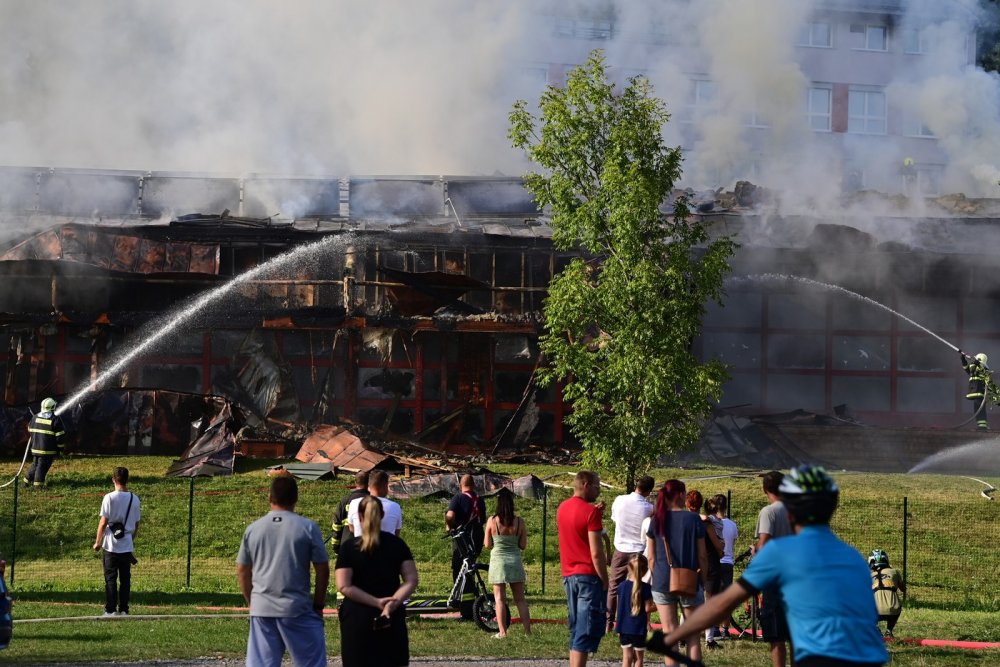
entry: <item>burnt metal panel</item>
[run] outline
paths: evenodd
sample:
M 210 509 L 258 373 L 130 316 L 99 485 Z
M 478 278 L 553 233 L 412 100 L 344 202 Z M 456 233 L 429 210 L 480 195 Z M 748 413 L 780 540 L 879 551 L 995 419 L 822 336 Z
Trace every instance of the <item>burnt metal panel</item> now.
M 180 273 L 188 271 L 190 266 L 191 254 L 191 244 L 183 243 L 167 243 L 165 246 L 165 260 L 164 264 L 166 272 Z
M 191 245 L 191 260 L 189 268 L 189 272 L 194 273 L 218 274 L 220 261 L 220 248 L 216 245 Z
M 0 172 L 0 210 L 11 211 L 33 211 L 37 209 L 38 203 L 37 181 L 40 173 L 38 169 L 2 168 Z
M 99 217 L 117 215 L 134 215 L 138 214 L 141 181 L 138 173 L 93 173 L 56 171 L 41 174 L 39 182 L 39 198 L 38 209 L 43 212 L 59 215 Z
M 337 179 L 251 178 L 244 181 L 244 201 L 242 215 L 257 218 L 266 218 L 277 214 L 282 218 L 325 217 L 340 216 L 340 185 Z
M 141 273 L 151 273 L 163 270 L 164 262 L 165 248 L 163 243 L 142 239 L 137 249 L 136 262 L 134 266 L 135 271 Z
M 539 211 L 532 194 L 524 186 L 520 178 L 499 179 L 447 180 L 448 195 L 458 214 L 464 220 L 465 215 L 520 215 L 533 216 L 538 215 Z
M 163 175 L 154 174 L 144 179 L 143 183 L 141 213 L 145 215 L 154 216 L 169 214 L 176 216 L 192 213 L 218 214 L 227 209 L 237 212 L 240 201 L 240 183 L 238 179 Z
M 368 179 L 352 179 L 350 183 L 349 202 L 351 217 L 368 216 L 386 217 L 414 215 L 441 215 L 444 207 L 442 182 L 432 179 L 420 180 L 416 179 L 408 180 L 400 179 L 396 180 L 372 178 Z
M 117 271 L 130 272 L 134 268 L 140 244 L 140 238 L 134 237 L 118 235 L 114 237 L 114 249 L 112 257 L 110 259 L 110 268 Z

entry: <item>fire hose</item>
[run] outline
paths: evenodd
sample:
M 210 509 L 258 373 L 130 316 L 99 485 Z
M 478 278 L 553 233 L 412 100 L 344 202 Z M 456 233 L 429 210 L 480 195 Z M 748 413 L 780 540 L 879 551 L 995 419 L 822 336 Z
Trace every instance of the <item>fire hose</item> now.
M 30 449 L 31 439 L 29 436 L 25 449 L 20 466 L 14 476 L 7 482 L 1 485 L 0 488 L 4 488 L 14 483 L 23 470 Z M 29 412 L 33 417 L 34 415 L 29 406 Z

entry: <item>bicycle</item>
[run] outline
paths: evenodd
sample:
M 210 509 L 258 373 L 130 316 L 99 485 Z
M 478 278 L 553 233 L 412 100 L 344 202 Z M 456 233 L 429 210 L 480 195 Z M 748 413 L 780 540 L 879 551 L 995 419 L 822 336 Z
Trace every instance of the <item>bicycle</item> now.
M 481 572 L 488 569 L 488 565 L 477 562 L 472 535 L 461 528 L 449 532 L 445 537 L 457 540 L 463 559 L 462 566 L 447 597 L 413 597 L 403 603 L 407 613 L 419 614 L 448 612 L 460 608 L 467 586 L 470 581 L 474 590 L 473 609 L 473 620 L 479 628 L 487 632 L 494 633 L 500 630 L 496 615 L 495 598 L 483 579 Z M 508 608 L 505 615 L 506 625 L 510 626 L 511 616 Z

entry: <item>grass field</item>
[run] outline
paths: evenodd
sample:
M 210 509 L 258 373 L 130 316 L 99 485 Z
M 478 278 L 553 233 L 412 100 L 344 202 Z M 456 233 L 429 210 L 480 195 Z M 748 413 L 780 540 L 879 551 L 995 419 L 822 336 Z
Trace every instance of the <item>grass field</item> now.
M 240 461 L 236 476 L 195 481 L 163 478 L 169 460 L 155 457 L 129 458 L 74 457 L 56 462 L 46 492 L 20 490 L 17 500 L 16 559 L 14 575 L 15 617 L 19 619 L 94 615 L 102 611 L 103 585 L 99 560 L 91 549 L 101 495 L 110 489 L 110 470 L 117 465 L 128 465 L 133 475 L 132 487 L 142 500 L 143 526 L 136 545 L 139 564 L 134 571 L 133 615 L 211 613 L 206 608 L 233 609 L 242 605 L 234 575 L 234 558 L 244 526 L 267 511 L 265 461 Z M 908 577 L 911 592 L 896 637 L 1000 641 L 998 608 L 997 505 L 980 498 L 978 484 L 959 477 L 849 474 L 836 474 L 844 498 L 833 528 L 861 551 L 885 547 L 898 567 L 903 555 L 903 497 L 907 497 Z M 247 623 L 242 618 L 99 621 L 57 621 L 16 625 L 15 640 L 0 661 L 14 663 L 238 656 L 244 652 Z M 420 619 L 410 622 L 413 655 L 474 655 L 502 657 L 559 657 L 565 655 L 566 628 L 558 624 L 539 624 L 529 640 L 515 628 L 510 641 L 498 642 L 473 627 L 448 619 Z M 569 492 L 553 487 L 548 503 L 518 499 L 518 508 L 528 521 L 531 538 L 525 555 L 529 576 L 529 596 L 534 618 L 557 621 L 565 618 L 558 567 L 554 520 L 556 506 Z M 442 593 L 450 583 L 449 543 L 441 538 L 447 497 L 404 501 L 404 536 L 415 553 L 421 578 L 420 594 Z M 731 470 L 656 470 L 657 481 L 678 476 L 705 494 L 730 493 L 741 536 L 738 549 L 749 544 L 757 511 L 765 503 L 756 476 Z M 1000 650 L 975 651 L 915 646 L 899 642 L 892 646 L 893 665 L 995 664 L 1000 658 Z M 300 512 L 327 528 L 334 504 L 347 491 L 348 479 L 300 483 Z M 765 648 L 748 642 L 734 642 L 708 656 L 709 665 L 768 665 Z M 9 559 L 15 539 L 13 486 L 0 491 L 0 549 Z M 493 466 L 493 470 L 517 476 L 530 473 L 567 485 L 572 469 L 543 466 Z M 614 659 L 620 656 L 615 638 L 606 639 L 597 657 Z M 335 655 L 339 643 L 337 622 L 333 617 L 327 624 L 330 652 Z M 545 588 L 542 593 L 542 515 L 547 523 Z M 0 482 L 12 477 L 18 462 L 0 462 Z M 621 490 L 607 489 L 608 501 Z M 188 540 L 189 506 L 192 529 Z

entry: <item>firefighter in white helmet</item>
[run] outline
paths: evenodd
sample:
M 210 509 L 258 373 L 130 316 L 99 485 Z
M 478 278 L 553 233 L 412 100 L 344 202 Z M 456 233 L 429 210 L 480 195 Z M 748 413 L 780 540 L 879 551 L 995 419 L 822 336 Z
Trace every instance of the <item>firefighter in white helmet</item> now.
M 986 407 L 992 382 L 991 374 L 987 365 L 988 359 L 986 353 L 979 353 L 972 357 L 961 351 L 960 352 L 963 367 L 969 378 L 968 388 L 966 398 L 972 402 L 975 415 L 977 430 L 984 431 L 989 431 Z
M 41 411 L 32 417 L 28 428 L 31 453 L 33 457 L 32 464 L 23 480 L 26 485 L 30 485 L 34 488 L 44 487 L 47 474 L 55 457 L 62 452 L 65 432 L 61 418 L 54 413 L 57 403 L 54 398 L 45 398 L 41 403 Z

